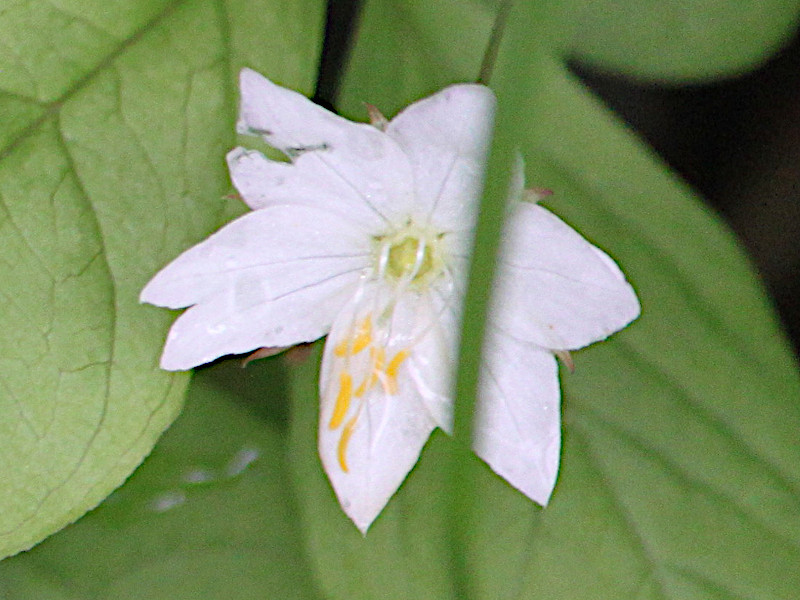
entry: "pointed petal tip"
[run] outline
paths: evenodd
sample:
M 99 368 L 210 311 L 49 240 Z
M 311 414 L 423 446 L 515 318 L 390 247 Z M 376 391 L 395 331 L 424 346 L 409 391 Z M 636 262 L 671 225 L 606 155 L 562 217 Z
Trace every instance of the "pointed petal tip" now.
M 140 304 L 149 304 L 157 306 L 161 306 L 157 298 L 158 294 L 154 290 L 154 283 L 157 278 L 156 274 L 142 289 L 138 298 Z
M 264 95 L 274 93 L 281 90 L 286 91 L 292 91 L 276 83 L 269 78 L 257 71 L 246 67 L 239 72 L 239 78 L 241 101 L 254 100 L 263 101 Z
M 534 476 L 529 470 L 527 476 L 523 475 L 524 471 L 514 472 L 497 463 L 493 464 L 487 461 L 485 461 L 493 471 L 509 485 L 529 499 L 544 508 L 548 505 L 553 493 L 557 480 L 558 468 L 551 474 L 547 473 L 543 473 L 537 468 L 538 473 Z
M 479 457 L 487 464 L 492 471 L 508 485 L 527 498 L 543 508 L 547 507 L 552 497 L 557 480 L 557 469 L 552 475 L 541 473 L 534 474 L 530 471 L 515 469 L 508 469 L 508 465 L 504 465 L 496 461 L 490 462 L 479 453 Z
M 481 83 L 469 82 L 458 83 L 448 86 L 439 92 L 437 93 L 450 93 L 454 92 L 460 94 L 466 94 L 483 97 L 480 99 L 493 103 L 496 101 L 496 97 L 491 88 Z
M 258 72 L 248 67 L 245 67 L 240 70 L 239 77 L 240 85 L 244 85 L 246 82 L 250 82 L 266 78 Z
M 184 372 L 193 369 L 195 365 L 188 365 L 183 361 L 179 360 L 165 351 L 162 355 L 158 366 L 163 370 L 173 372 Z
M 373 507 L 362 507 L 364 508 L 359 515 L 347 513 L 364 538 L 376 520 L 385 508 L 385 503 L 381 508 L 377 510 Z
M 197 367 L 211 362 L 220 356 L 209 356 L 207 352 L 203 355 L 203 349 L 195 345 L 183 343 L 180 334 L 176 334 L 175 330 L 182 317 L 179 317 L 174 324 L 167 336 L 163 350 L 160 358 L 159 365 L 162 370 L 173 372 L 180 372 L 189 371 Z
M 632 312 L 633 316 L 632 315 L 631 322 L 641 316 L 642 308 L 641 302 L 638 297 L 633 287 L 629 284 L 631 295 L 632 293 L 632 300 L 633 308 Z
M 510 484 L 517 489 L 528 498 L 543 508 L 547 507 L 552 497 L 556 481 L 555 476 L 551 482 L 540 482 L 540 486 L 534 486 L 530 487 L 526 486 L 518 486 L 514 483 L 509 481 Z
M 493 91 L 488 87 L 482 84 L 472 83 L 465 83 L 461 84 L 456 84 L 445 89 L 443 92 L 454 91 L 461 96 L 468 98 L 468 102 L 473 103 L 475 107 L 480 107 L 489 114 L 494 113 L 497 100 Z
M 369 529 L 372 524 L 372 521 L 371 521 L 367 523 L 361 523 L 354 521 L 353 521 L 359 531 L 364 538 L 366 537 Z
M 340 498 L 340 505 L 343 511 L 359 531 L 364 538 L 383 509 L 384 507 L 376 511 L 374 507 L 369 506 L 365 503 L 358 506 L 350 505 L 345 507 Z
M 248 150 L 241 146 L 237 146 L 230 150 L 226 155 L 226 161 L 229 167 L 229 168 L 243 156 L 247 154 Z
M 174 292 L 174 288 L 171 284 L 169 276 L 163 275 L 171 265 L 167 265 L 152 278 L 144 287 L 141 291 L 138 298 L 140 304 L 150 304 L 154 306 L 171 309 L 181 309 L 192 304 L 183 298 L 176 298 Z
M 549 489 L 546 489 L 543 494 L 541 494 L 536 498 L 531 497 L 532 500 L 538 504 L 543 508 L 546 508 L 549 504 L 552 498 L 557 481 L 557 477 L 553 477 L 553 479 L 549 486 Z
M 641 303 L 635 290 L 631 284 L 623 276 L 624 291 L 622 293 L 626 296 L 625 301 L 625 305 L 621 312 L 619 326 L 609 332 L 609 336 L 625 328 L 640 317 L 642 309 Z

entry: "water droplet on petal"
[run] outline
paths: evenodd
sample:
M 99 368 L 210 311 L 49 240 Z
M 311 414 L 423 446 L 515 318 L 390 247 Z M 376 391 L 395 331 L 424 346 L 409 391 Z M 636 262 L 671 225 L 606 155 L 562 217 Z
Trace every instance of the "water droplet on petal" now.
M 214 335 L 220 334 L 226 331 L 227 327 L 223 324 L 216 324 L 218 325 L 210 326 L 206 329 L 208 333 Z

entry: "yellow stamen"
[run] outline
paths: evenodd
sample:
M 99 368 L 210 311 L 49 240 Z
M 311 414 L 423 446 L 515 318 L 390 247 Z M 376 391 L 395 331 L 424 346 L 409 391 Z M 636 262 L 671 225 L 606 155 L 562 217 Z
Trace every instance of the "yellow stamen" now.
M 354 392 L 354 396 L 358 398 L 362 397 L 372 386 L 372 374 L 366 377 L 359 385 Z
M 340 426 L 349 408 L 352 397 L 352 376 L 346 372 L 340 373 L 340 385 L 333 413 L 329 425 L 329 429 L 335 429 Z
M 402 350 L 396 354 L 389 363 L 385 371 L 387 378 L 387 392 L 394 395 L 397 391 L 397 378 L 399 369 L 402 364 L 410 355 L 410 350 Z
M 358 416 L 358 413 L 347 422 L 342 432 L 338 446 L 338 461 L 343 472 L 347 473 L 349 470 L 346 460 L 346 454 L 347 446 L 352 435 Z
M 381 347 L 376 348 L 372 348 L 371 355 L 373 366 L 373 372 L 379 372 L 383 370 L 385 363 L 385 356 L 386 358 L 385 348 Z
M 355 397 L 361 397 L 370 390 L 377 384 L 379 376 L 383 371 L 385 363 L 385 349 L 381 347 L 370 347 L 370 353 L 371 365 L 370 372 L 358 386 L 354 393 Z
M 335 346 L 334 351 L 335 356 L 340 357 L 357 354 L 369 346 L 372 341 L 372 330 L 371 315 L 368 315 L 359 325 L 351 336 Z

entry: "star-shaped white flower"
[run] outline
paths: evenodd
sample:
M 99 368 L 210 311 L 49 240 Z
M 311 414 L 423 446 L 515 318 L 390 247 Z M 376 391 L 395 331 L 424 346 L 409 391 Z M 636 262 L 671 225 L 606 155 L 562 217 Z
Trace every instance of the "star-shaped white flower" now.
M 295 92 L 277 86 L 250 69 L 241 72 L 240 133 L 256 135 L 285 154 L 291 162 L 274 161 L 239 147 L 227 155 L 233 182 L 253 211 L 234 221 L 163 268 L 143 290 L 141 301 L 172 308 L 191 307 L 172 325 L 161 361 L 163 369 L 185 370 L 225 355 L 308 342 L 328 334 L 321 371 L 319 454 L 344 511 L 365 532 L 410 471 L 434 427 L 451 430 L 452 390 L 465 279 L 493 116 L 494 98 L 488 87 L 456 84 L 405 109 L 388 123 L 376 117 L 374 125 L 354 123 L 330 113 Z M 476 419 L 475 450 L 495 471 L 536 502 L 546 505 L 555 483 L 560 453 L 560 398 L 555 354 L 583 347 L 624 327 L 640 313 L 636 296 L 613 261 L 546 210 L 532 203 L 516 201 L 509 217 L 491 315 Z

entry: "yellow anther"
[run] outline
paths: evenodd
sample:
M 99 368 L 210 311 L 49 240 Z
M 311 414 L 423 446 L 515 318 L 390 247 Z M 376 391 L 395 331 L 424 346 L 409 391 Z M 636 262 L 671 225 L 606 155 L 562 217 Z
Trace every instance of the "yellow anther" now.
M 373 375 L 371 375 L 364 378 L 363 380 L 359 385 L 354 392 L 354 396 L 358 398 L 362 397 L 370 388 L 371 390 L 372 384 L 371 380 Z
M 371 353 L 372 365 L 373 372 L 379 372 L 383 370 L 385 363 L 385 356 L 386 358 L 385 348 L 381 347 L 371 349 Z
M 344 427 L 342 432 L 338 446 L 338 452 L 337 452 L 339 464 L 343 472 L 347 473 L 349 470 L 346 459 L 347 446 L 352 435 L 358 416 L 357 414 L 349 420 Z
M 357 354 L 369 346 L 372 341 L 372 328 L 371 315 L 367 315 L 366 317 L 359 325 L 351 336 L 337 345 L 334 349 L 335 356 L 340 357 Z
M 335 429 L 340 426 L 349 408 L 352 397 L 352 376 L 346 372 L 342 372 L 340 375 L 339 389 L 332 417 L 329 423 L 329 429 Z
M 385 370 L 387 392 L 394 395 L 397 391 L 397 378 L 399 369 L 402 364 L 410 355 L 410 350 L 403 350 L 394 355 Z
M 331 419 L 329 425 L 329 429 L 336 429 L 341 425 L 347 414 L 353 397 L 359 398 L 369 391 L 380 381 L 384 387 L 385 392 L 390 395 L 396 394 L 398 386 L 397 381 L 399 370 L 403 363 L 412 354 L 409 349 L 398 351 L 387 364 L 385 348 L 370 346 L 370 370 L 355 390 L 353 390 L 353 379 L 349 372 L 341 371 L 339 379 L 339 390 Z M 349 468 L 347 462 L 347 449 L 358 418 L 358 412 L 345 423 L 342 430 L 337 449 L 337 456 L 340 467 L 344 473 L 349 473 Z
M 355 397 L 361 397 L 376 385 L 384 368 L 385 362 L 385 349 L 381 347 L 370 347 L 370 372 L 358 386 L 354 393 Z

